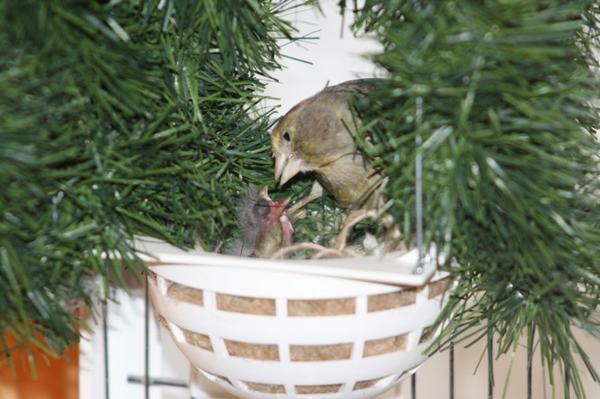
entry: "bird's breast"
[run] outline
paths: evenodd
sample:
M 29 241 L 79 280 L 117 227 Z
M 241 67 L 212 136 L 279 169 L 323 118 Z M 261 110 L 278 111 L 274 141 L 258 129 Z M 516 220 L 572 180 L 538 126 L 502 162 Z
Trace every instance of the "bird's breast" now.
M 375 173 L 373 169 L 365 165 L 361 156 L 357 155 L 341 158 L 325 166 L 318 168 L 315 172 L 320 183 L 336 200 L 339 204 L 345 207 L 353 205 L 361 205 L 366 202 L 370 195 L 381 182 L 381 177 Z

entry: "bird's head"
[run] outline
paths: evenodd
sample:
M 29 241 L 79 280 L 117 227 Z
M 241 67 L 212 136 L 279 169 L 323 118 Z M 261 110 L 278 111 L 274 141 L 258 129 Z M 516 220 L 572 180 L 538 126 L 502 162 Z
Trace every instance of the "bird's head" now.
M 299 155 L 298 125 L 300 113 L 302 109 L 302 102 L 287 113 L 278 123 L 273 130 L 271 138 L 272 144 L 272 155 L 275 160 L 275 180 L 282 185 L 299 173 L 307 172 L 313 169 L 309 163 Z
M 312 172 L 321 174 L 323 167 L 331 164 L 344 157 L 352 157 L 356 153 L 354 140 L 348 129 L 348 124 L 352 124 L 352 116 L 348 108 L 347 94 L 340 95 L 336 92 L 324 91 L 297 104 L 280 120 L 273 130 L 272 135 L 272 153 L 275 160 L 275 179 L 282 185 L 299 173 Z
M 282 222 L 282 217 L 284 217 L 285 208 L 289 202 L 289 198 L 281 199 L 283 200 L 273 201 L 268 194 L 268 188 L 264 187 L 258 194 L 258 199 L 254 205 L 252 210 L 254 213 L 263 231 L 268 231 Z
M 283 246 L 290 245 L 292 240 L 293 228 L 285 212 L 286 207 L 289 202 L 289 198 L 273 201 L 268 194 L 267 186 L 260 191 L 250 190 L 241 198 L 240 219 L 244 244 L 250 247 L 253 251 L 254 256 L 261 257 L 267 257 Z

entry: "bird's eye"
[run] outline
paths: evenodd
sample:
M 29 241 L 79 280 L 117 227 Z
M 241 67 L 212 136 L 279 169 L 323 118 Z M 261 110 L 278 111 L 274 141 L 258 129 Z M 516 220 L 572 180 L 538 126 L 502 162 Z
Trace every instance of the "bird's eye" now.
M 285 140 L 289 142 L 291 139 L 290 135 L 288 131 L 285 131 L 283 134 L 284 141 Z
M 262 217 L 266 216 L 269 212 L 269 205 L 267 202 L 259 201 L 254 206 L 254 210 L 256 214 Z

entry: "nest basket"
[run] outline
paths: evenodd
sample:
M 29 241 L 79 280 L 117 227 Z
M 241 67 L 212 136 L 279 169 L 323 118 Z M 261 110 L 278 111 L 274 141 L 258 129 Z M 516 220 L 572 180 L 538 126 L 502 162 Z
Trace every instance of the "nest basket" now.
M 207 253 L 185 252 L 163 244 L 141 244 L 141 252 L 148 262 L 151 272 L 148 281 L 151 298 L 159 323 L 169 331 L 176 344 L 196 370 L 239 398 L 314 398 L 333 399 L 374 398 L 416 370 L 427 359 L 423 352 L 437 333 L 432 327 L 453 284 L 448 275 L 436 271 L 434 252 L 422 259 L 423 272 L 419 274 L 412 272 L 418 260 L 417 250 L 399 256 L 382 258 L 359 258 L 311 261 L 254 259 Z

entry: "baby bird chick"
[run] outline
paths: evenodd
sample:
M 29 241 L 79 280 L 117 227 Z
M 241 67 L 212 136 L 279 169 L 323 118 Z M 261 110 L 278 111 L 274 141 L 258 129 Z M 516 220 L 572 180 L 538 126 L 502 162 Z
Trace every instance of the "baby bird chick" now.
M 235 255 L 266 258 L 271 257 L 277 250 L 290 245 L 292 241 L 293 227 L 285 213 L 285 209 L 290 199 L 274 201 L 269 197 L 267 187 L 261 190 L 249 189 L 241 196 L 238 212 L 241 233 L 241 237 L 230 252 Z
M 382 79 L 361 79 L 346 82 L 326 88 L 320 92 L 296 105 L 281 119 L 272 132 L 272 149 L 275 160 L 275 178 L 282 185 L 299 173 L 314 172 L 318 181 L 336 200 L 342 206 L 362 206 L 371 199 L 373 194 L 382 181 L 382 177 L 366 163 L 362 155 L 358 152 L 351 131 L 357 127 L 348 102 L 351 95 L 359 93 L 365 94 L 377 84 L 383 83 Z

